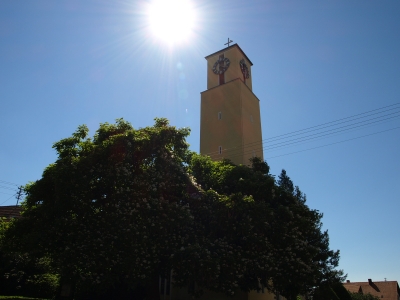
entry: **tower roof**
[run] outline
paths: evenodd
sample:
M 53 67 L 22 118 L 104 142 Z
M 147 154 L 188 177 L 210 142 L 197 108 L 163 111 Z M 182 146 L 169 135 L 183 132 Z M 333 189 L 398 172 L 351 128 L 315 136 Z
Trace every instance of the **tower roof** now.
M 211 54 L 205 57 L 205 59 L 206 59 L 212 56 L 221 52 L 223 52 L 227 50 L 228 49 L 235 47 L 239 48 L 238 49 L 245 57 L 250 64 L 253 65 L 253 63 L 251 61 L 244 52 L 239 46 L 237 43 L 236 43 L 231 46 L 225 48 Z

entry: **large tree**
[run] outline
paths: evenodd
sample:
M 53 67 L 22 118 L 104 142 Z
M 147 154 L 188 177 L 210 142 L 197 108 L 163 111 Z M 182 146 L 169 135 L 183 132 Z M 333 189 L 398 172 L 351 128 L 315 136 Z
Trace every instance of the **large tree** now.
M 241 262 L 245 256 L 244 272 L 239 272 L 238 286 L 242 289 L 256 288 L 257 281 L 273 291 L 277 291 L 289 299 L 295 299 L 298 294 L 311 294 L 317 286 L 338 283 L 344 279 L 343 272 L 336 269 L 339 261 L 339 251 L 332 251 L 329 247 L 328 231 L 322 231 L 322 214 L 315 210 L 310 209 L 306 204 L 306 197 L 287 175 L 284 169 L 276 181 L 269 173 L 269 166 L 257 158 L 252 159 L 252 168 L 244 166 L 236 166 L 228 161 L 213 162 L 208 158 L 194 154 L 190 165 L 191 171 L 199 183 L 219 194 L 224 195 L 227 204 L 216 211 L 226 211 L 226 215 L 222 217 L 218 227 L 220 232 L 222 227 L 227 231 L 222 233 L 225 239 L 230 238 L 231 246 L 237 254 Z
M 189 129 L 177 129 L 169 125 L 165 119 L 157 119 L 154 126 L 135 130 L 129 123 L 119 118 L 115 124 L 101 124 L 93 139 L 88 137 L 88 128 L 81 125 L 73 135 L 54 144 L 58 157 L 57 161 L 46 168 L 41 179 L 26 186 L 25 190 L 27 195 L 24 205 L 23 218 L 16 223 L 9 234 L 15 234 L 13 249 L 24 248 L 20 250 L 35 249 L 37 255 L 46 255 L 50 256 L 61 276 L 62 283 L 75 287 L 77 295 L 100 295 L 112 290 L 128 290 L 133 288 L 148 287 L 150 291 L 157 290 L 150 285 L 158 280 L 158 276 L 171 267 L 168 265 L 171 255 L 187 244 L 191 219 L 186 206 L 181 204 L 191 183 L 183 169 L 188 147 L 184 139 L 189 133 Z M 22 237 L 17 235 L 23 231 Z
M 74 287 L 75 298 L 105 298 L 144 295 L 149 299 L 158 298 L 158 278 L 173 270 L 175 285 L 189 287 L 191 293 L 199 296 L 204 288 L 231 295 L 239 289 L 247 291 L 263 287 L 294 299 L 299 294 L 305 294 L 321 283 L 340 281 L 342 273 L 336 270 L 339 253 L 329 249 L 328 233 L 320 231 L 322 214 L 307 207 L 305 196 L 283 171 L 277 182 L 269 172 L 268 165 L 256 158 L 252 160 L 252 167 L 237 166 L 228 161 L 214 162 L 208 158 L 189 152 L 185 139 L 189 132 L 188 128 L 178 129 L 169 125 L 166 119 L 156 119 L 155 126 L 136 129 L 120 118 L 115 124 L 102 123 L 93 138 L 89 138 L 87 126 L 80 126 L 73 135 L 54 144 L 58 159 L 46 168 L 41 179 L 26 186 L 23 217 L 12 224 L 5 234 L 9 249 L 40 258 L 45 256 L 60 275 L 62 285 Z

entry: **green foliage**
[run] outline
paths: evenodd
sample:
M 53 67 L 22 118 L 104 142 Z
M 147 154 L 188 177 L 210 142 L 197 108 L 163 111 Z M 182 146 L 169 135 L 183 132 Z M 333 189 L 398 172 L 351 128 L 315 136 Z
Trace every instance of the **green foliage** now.
M 80 126 L 72 136 L 53 144 L 59 158 L 45 169 L 41 179 L 25 186 L 26 197 L 22 219 L 10 224 L 5 233 L 4 251 L 16 255 L 27 254 L 32 263 L 46 262 L 47 271 L 33 273 L 23 282 L 35 284 L 38 290 L 43 282 L 52 283 L 53 288 L 65 283 L 74 287 L 75 299 L 83 299 L 89 295 L 93 298 L 115 298 L 118 290 L 118 299 L 132 297 L 147 289 L 146 299 L 157 299 L 158 276 L 165 276 L 172 268 L 175 284 L 179 286 L 194 287 L 190 292 L 199 296 L 204 288 L 232 295 L 238 288 L 247 291 L 259 288 L 260 284 L 271 290 L 278 291 L 289 299 L 296 299 L 297 295 L 309 293 L 314 286 L 341 281 L 343 272 L 336 270 L 340 252 L 330 250 L 328 233 L 321 231 L 321 212 L 307 208 L 305 196 L 283 171 L 277 182 L 269 172 L 269 165 L 257 158 L 252 159 L 252 168 L 227 161 L 212 162 L 210 158 L 189 152 L 185 139 L 189 133 L 188 129 L 178 129 L 170 125 L 166 119 L 155 119 L 155 126 L 136 129 L 121 118 L 114 124 L 102 123 L 93 138 L 89 138 L 87 126 Z
M 283 169 L 280 174 L 277 182 L 278 186 L 286 192 L 292 194 L 294 193 L 294 186 L 289 176 L 287 176 L 286 171 Z
M 10 222 L 4 217 L 0 217 L 0 251 L 2 250 L 5 239 L 5 236 L 6 232 L 10 226 L 11 222 Z
M 10 228 L 14 225 L 15 220 L 12 222 L 8 222 L 4 220 L 0 220 L 0 291 L 5 295 L 21 295 L 39 297 L 52 297 L 54 294 L 58 286 L 58 275 L 54 274 L 54 273 L 50 266 L 50 260 L 46 257 L 35 258 L 26 252 L 25 253 L 17 251 L 7 251 L 5 244 L 5 238 L 6 230 Z
M 350 300 L 352 299 L 350 294 L 348 290 L 344 287 L 342 283 L 335 283 L 331 285 L 333 290 L 337 296 L 338 296 L 340 300 Z
M 58 275 L 53 273 L 49 265 L 39 260 L 32 259 L 26 254 L 22 254 L 14 253 L 14 255 L 2 253 L 1 262 L 2 260 L 0 271 L 2 275 L 0 279 L 0 289 L 4 295 L 21 295 L 37 297 L 52 297 L 54 294 L 58 286 Z
M 24 187 L 27 197 L 24 203 L 23 218 L 11 226 L 9 233 L 9 249 L 17 249 L 21 252 L 29 252 L 34 257 L 47 256 L 51 258 L 52 265 L 60 274 L 63 282 L 72 283 L 76 288 L 77 294 L 101 294 L 117 285 L 131 289 L 137 286 L 149 286 L 153 280 L 171 268 L 170 255 L 187 244 L 191 219 L 186 206 L 181 204 L 185 197 L 190 180 L 184 171 L 183 163 L 187 162 L 188 148 L 184 138 L 189 134 L 189 129 L 177 129 L 169 125 L 166 119 L 156 119 L 156 126 L 135 130 L 129 123 L 119 118 L 115 124 L 101 124 L 93 139 L 87 138 L 87 128 L 82 126 L 70 137 L 53 144 L 58 153 L 58 160 L 46 168 L 41 179 Z
M 268 165 L 256 158 L 252 160 L 252 168 L 234 165 L 229 161 L 212 162 L 208 157 L 193 154 L 190 166 L 190 172 L 202 186 L 215 194 L 219 199 L 209 204 L 202 199 L 198 206 L 207 204 L 207 218 L 200 216 L 195 219 L 202 223 L 202 230 L 208 226 L 213 228 L 207 231 L 213 234 L 208 238 L 212 247 L 216 247 L 215 241 L 222 239 L 224 246 L 230 251 L 224 252 L 216 248 L 212 253 L 222 253 L 226 261 L 221 262 L 213 270 L 214 274 L 208 274 L 204 279 L 209 284 L 212 278 L 216 278 L 212 285 L 215 289 L 230 292 L 229 287 L 238 287 L 244 290 L 257 289 L 258 281 L 271 290 L 277 290 L 286 297 L 295 299 L 298 294 L 306 294 L 312 290 L 314 286 L 329 283 L 339 282 L 344 279 L 342 271 L 334 269 L 338 266 L 339 252 L 330 250 L 328 233 L 321 231 L 321 213 L 306 206 L 306 197 L 292 182 L 284 170 L 276 183 L 270 174 Z M 211 249 L 207 244 L 198 248 Z M 232 273 L 232 277 L 225 275 Z M 211 287 L 204 282 L 204 286 Z
M 352 300 L 379 300 L 379 297 L 375 296 L 374 296 L 371 294 L 370 293 L 366 294 L 354 293 L 350 293 L 351 297 Z

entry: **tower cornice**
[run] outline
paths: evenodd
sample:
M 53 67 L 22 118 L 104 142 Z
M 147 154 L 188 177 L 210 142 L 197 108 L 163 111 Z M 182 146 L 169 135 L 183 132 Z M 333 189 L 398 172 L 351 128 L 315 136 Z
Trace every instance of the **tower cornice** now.
M 239 46 L 236 42 L 235 44 L 234 44 L 230 46 L 213 53 L 205 57 L 205 59 L 206 59 L 214 55 L 225 52 L 225 51 L 234 47 L 237 47 L 239 51 L 243 54 L 247 61 L 252 65 L 254 64 L 251 61 L 244 52 Z
M 226 85 L 233 82 L 238 80 L 241 81 L 241 82 L 254 96 L 259 102 L 260 100 L 258 98 L 250 88 L 245 84 L 241 78 L 238 78 L 234 79 L 223 84 Z M 202 94 L 214 89 L 218 88 L 220 86 L 216 86 L 214 87 L 213 87 L 204 91 L 200 92 L 200 94 Z

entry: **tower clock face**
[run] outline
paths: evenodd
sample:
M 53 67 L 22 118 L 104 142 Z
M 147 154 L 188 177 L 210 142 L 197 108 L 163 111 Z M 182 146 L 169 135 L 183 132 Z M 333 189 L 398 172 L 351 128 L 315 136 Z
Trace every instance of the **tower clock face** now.
M 250 77 L 250 73 L 246 63 L 244 59 L 240 60 L 240 66 L 243 76 L 244 79 L 249 79 Z
M 215 74 L 222 74 L 228 69 L 230 64 L 230 60 L 228 58 L 220 57 L 214 64 L 212 69 Z

